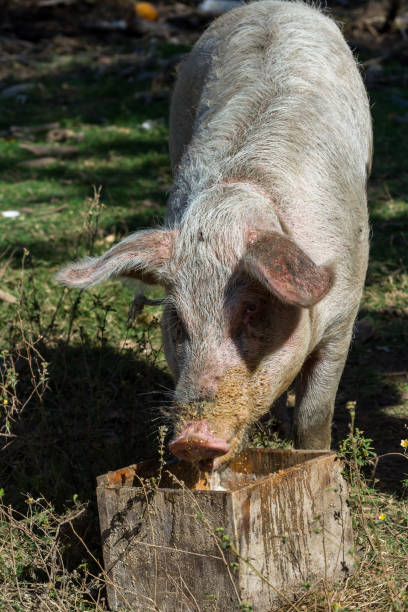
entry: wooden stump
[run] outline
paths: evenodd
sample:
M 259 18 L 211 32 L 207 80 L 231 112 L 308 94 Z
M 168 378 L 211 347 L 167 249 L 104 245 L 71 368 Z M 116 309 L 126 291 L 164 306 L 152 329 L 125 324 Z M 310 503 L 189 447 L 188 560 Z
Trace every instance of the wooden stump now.
M 243 451 L 221 476 L 209 478 L 182 462 L 163 468 L 158 483 L 160 469 L 152 462 L 145 462 L 98 477 L 97 493 L 105 567 L 109 579 L 108 600 L 112 610 L 179 612 L 202 611 L 233 612 L 243 601 L 252 604 L 254 612 L 266 612 L 275 609 L 290 609 L 289 603 L 304 583 L 312 584 L 317 580 L 333 581 L 346 577 L 352 568 L 352 532 L 349 512 L 346 501 L 347 491 L 341 472 L 342 468 L 334 453 L 327 451 L 298 451 L 249 448 Z

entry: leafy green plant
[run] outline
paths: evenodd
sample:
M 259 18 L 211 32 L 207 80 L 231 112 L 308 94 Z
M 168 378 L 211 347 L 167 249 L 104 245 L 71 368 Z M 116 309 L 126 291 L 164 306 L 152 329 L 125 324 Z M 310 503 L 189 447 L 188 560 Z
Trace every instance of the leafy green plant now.
M 260 423 L 256 423 L 253 427 L 249 435 L 249 445 L 259 448 L 288 448 L 292 446 L 292 442 L 289 440 L 281 438 L 278 431 L 277 432 L 278 421 L 275 416 L 271 415 L 267 420 Z
M 376 456 L 373 446 L 373 440 L 364 436 L 364 432 L 355 426 L 356 410 L 356 401 L 349 401 L 346 406 L 350 416 L 349 433 L 347 437 L 340 443 L 338 453 L 339 457 L 348 461 L 353 461 L 356 467 L 361 468 L 371 465 Z
M 253 605 L 248 602 L 241 602 L 240 607 L 241 608 L 239 608 L 241 612 L 253 612 Z

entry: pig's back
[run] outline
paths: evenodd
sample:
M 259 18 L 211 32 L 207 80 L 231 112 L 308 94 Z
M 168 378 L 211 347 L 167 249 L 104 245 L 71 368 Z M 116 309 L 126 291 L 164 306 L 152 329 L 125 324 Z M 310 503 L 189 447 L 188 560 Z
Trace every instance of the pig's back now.
M 335 23 L 316 10 L 301 3 L 267 0 L 234 10 L 214 22 L 201 38 L 181 68 L 173 99 L 171 115 L 171 152 L 176 173 L 168 218 L 173 223 L 180 220 L 184 208 L 197 195 L 218 182 L 236 179 L 251 182 L 270 194 L 285 230 L 319 263 L 347 258 L 348 278 L 364 277 L 368 234 L 365 188 L 371 157 L 372 138 L 369 105 L 363 83 L 352 54 Z M 192 110 L 186 115 L 185 105 Z M 322 242 L 328 245 L 322 250 Z

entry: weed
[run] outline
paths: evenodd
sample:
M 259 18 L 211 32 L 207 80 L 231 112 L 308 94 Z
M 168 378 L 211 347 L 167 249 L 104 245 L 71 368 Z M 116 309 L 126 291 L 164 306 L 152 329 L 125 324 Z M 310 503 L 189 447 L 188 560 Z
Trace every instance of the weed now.
M 64 544 L 64 530 L 79 521 L 86 511 L 85 506 L 79 506 L 73 511 L 67 511 L 63 514 L 56 513 L 52 505 L 41 498 L 34 499 L 26 497 L 27 509 L 25 513 L 21 513 L 0 503 L 0 538 L 2 542 L 0 553 L 0 609 L 11 609 L 32 610 L 47 609 L 49 599 L 53 600 L 54 610 L 100 610 L 105 609 L 102 595 L 103 581 L 99 576 L 93 576 L 86 560 L 75 567 L 68 569 L 64 563 L 66 543 Z
M 346 408 L 350 415 L 349 435 L 341 442 L 338 453 L 339 457 L 348 461 L 353 461 L 355 467 L 362 468 L 371 465 L 376 456 L 372 445 L 374 440 L 364 437 L 364 433 L 355 427 L 356 407 L 356 401 L 349 401 L 346 406 Z
M 267 419 L 254 425 L 249 435 L 249 445 L 259 448 L 288 448 L 293 446 L 291 440 L 282 439 L 278 431 L 277 432 L 278 420 L 273 416 L 269 416 Z
M 240 605 L 240 610 L 243 612 L 253 612 L 253 606 L 248 602 L 242 602 Z

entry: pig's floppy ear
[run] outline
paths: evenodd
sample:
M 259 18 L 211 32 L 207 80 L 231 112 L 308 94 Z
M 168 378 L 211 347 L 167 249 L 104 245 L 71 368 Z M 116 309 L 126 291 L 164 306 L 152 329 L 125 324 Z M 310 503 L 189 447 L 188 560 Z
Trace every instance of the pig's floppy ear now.
M 166 284 L 165 267 L 170 257 L 174 238 L 175 230 L 150 230 L 134 233 L 114 246 L 100 257 L 92 258 L 88 257 L 78 262 L 69 265 L 61 270 L 56 277 L 57 281 L 70 287 L 87 288 L 100 282 L 112 278 L 134 278 L 150 284 Z
M 327 267 L 317 265 L 290 239 L 276 232 L 255 232 L 250 234 L 247 250 L 242 260 L 245 270 L 265 286 L 281 300 L 290 304 L 307 308 L 312 306 L 322 299 L 330 290 L 333 279 L 331 271 Z

